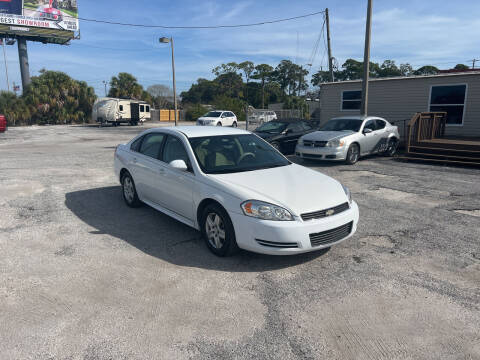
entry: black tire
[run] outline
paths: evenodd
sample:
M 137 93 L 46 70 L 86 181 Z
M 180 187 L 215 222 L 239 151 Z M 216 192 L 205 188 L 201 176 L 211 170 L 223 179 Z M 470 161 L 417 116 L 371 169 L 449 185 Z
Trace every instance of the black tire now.
M 392 157 L 396 154 L 398 146 L 398 141 L 395 139 L 389 139 L 387 144 L 387 148 L 385 152 L 382 154 L 385 156 Z
M 360 149 L 358 145 L 356 144 L 351 144 L 349 148 L 347 153 L 346 160 L 345 160 L 347 164 L 351 165 L 355 164 L 358 160 L 360 156 Z
M 232 125 L 232 127 L 237 128 L 237 126 L 238 126 L 236 121 L 234 121 Z
M 200 225 L 202 235 L 208 248 L 217 256 L 222 257 L 230 256 L 236 253 L 239 249 L 236 240 L 234 228 L 230 218 L 224 208 L 217 204 L 213 203 L 206 206 L 202 213 Z M 215 221 L 217 216 L 220 220 L 217 224 Z M 224 235 L 222 242 L 221 233 L 222 229 Z M 212 222 L 216 227 L 211 226 Z M 207 228 L 210 230 L 207 232 Z
M 277 151 L 282 152 L 281 149 L 281 147 L 279 143 L 275 141 L 271 143 L 271 146 L 275 148 Z
M 216 126 L 223 126 L 221 122 L 218 122 Z
M 122 190 L 122 194 L 125 202 L 129 207 L 136 208 L 141 206 L 142 202 L 139 200 L 134 181 L 129 172 L 125 172 L 121 178 Z

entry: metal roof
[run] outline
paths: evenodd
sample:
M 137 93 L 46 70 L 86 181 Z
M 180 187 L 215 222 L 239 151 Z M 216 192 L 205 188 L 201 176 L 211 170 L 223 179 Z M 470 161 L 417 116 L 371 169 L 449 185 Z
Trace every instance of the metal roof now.
M 431 75 L 411 76 L 388 77 L 386 78 L 369 78 L 369 82 L 381 81 L 404 80 L 420 79 L 437 78 L 451 77 L 460 76 L 480 76 L 480 72 L 464 72 L 460 73 L 451 73 Z M 359 83 L 363 81 L 361 78 L 356 80 L 348 80 L 344 81 L 332 82 L 322 83 L 321 86 L 330 85 L 338 85 L 346 83 Z

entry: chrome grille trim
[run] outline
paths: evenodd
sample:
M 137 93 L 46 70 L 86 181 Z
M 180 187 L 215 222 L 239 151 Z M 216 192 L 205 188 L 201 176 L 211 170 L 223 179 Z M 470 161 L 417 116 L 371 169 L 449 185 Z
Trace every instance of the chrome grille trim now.
M 322 218 L 335 215 L 343 212 L 349 209 L 350 207 L 348 203 L 349 202 L 346 202 L 342 204 L 331 208 L 313 212 L 301 214 L 301 218 L 305 221 Z M 332 215 L 327 213 L 333 211 Z

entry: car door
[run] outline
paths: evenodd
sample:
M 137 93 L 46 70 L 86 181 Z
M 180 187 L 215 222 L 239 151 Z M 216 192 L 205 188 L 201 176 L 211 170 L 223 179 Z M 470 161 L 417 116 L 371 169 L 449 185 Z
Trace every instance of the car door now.
M 362 135 L 359 141 L 360 145 L 360 150 L 362 155 L 369 154 L 373 151 L 378 140 L 378 137 L 376 133 L 376 124 L 375 120 L 369 120 L 364 123 L 364 125 L 362 129 Z M 365 129 L 369 129 L 372 131 L 368 133 L 365 133 Z
M 158 175 L 161 164 L 159 158 L 161 155 L 161 150 L 166 137 L 165 133 L 153 132 L 144 136 L 141 142 L 138 146 L 137 151 L 133 152 L 132 163 L 128 168 L 131 169 L 133 178 L 136 186 L 137 192 L 142 200 L 155 202 L 156 184 L 155 179 Z
M 229 126 L 229 121 L 228 114 L 227 112 L 223 112 L 221 116 L 220 121 L 222 124 L 222 126 Z
M 193 194 L 195 182 L 195 177 L 191 165 L 191 161 L 186 150 L 185 145 L 178 136 L 168 135 L 163 148 L 162 155 L 162 165 L 163 169 L 158 178 L 156 195 L 158 203 L 169 210 L 191 221 L 194 221 L 193 198 Z M 184 160 L 189 168 L 189 171 L 183 171 L 173 168 L 168 164 L 175 160 Z
M 377 119 L 375 120 L 376 124 L 376 130 L 375 130 L 378 140 L 376 145 L 374 149 L 374 152 L 383 152 L 386 150 L 388 141 L 388 137 L 389 133 L 387 130 L 385 121 L 381 119 Z
M 288 125 L 286 130 L 286 134 L 283 139 L 283 144 L 282 148 L 283 148 L 285 152 L 289 153 L 294 152 L 296 145 L 296 144 L 298 140 L 305 132 L 304 128 L 300 122 L 293 122 Z

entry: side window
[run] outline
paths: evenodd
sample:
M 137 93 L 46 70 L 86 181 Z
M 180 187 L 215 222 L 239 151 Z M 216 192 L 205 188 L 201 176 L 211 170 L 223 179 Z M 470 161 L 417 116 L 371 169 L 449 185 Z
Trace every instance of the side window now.
M 119 105 L 119 111 L 123 112 L 123 105 Z
M 144 105 L 140 105 L 140 112 L 145 112 L 145 106 Z
M 234 117 L 235 115 L 231 112 L 227 113 L 229 114 L 229 117 Z
M 147 105 L 145 110 L 146 112 L 150 112 L 150 106 Z
M 376 129 L 379 130 L 384 129 L 386 125 L 385 121 L 381 120 L 376 120 Z
M 312 126 L 311 125 L 306 123 L 307 122 L 303 122 L 301 123 L 303 126 L 304 130 L 311 130 L 312 128 Z
M 132 151 L 139 152 L 140 146 L 144 137 L 144 136 L 137 138 L 131 145 L 130 148 Z
M 375 131 L 376 129 L 375 121 L 374 120 L 371 120 L 367 121 L 364 127 L 364 129 L 368 129 L 366 128 L 373 130 L 371 131 Z
M 190 167 L 190 161 L 184 146 L 181 140 L 174 136 L 168 136 L 164 147 L 163 154 L 163 162 L 169 163 L 175 160 L 184 160 L 186 164 Z
M 162 146 L 162 144 L 165 138 L 165 134 L 157 133 L 152 133 L 145 135 L 139 151 L 142 154 L 156 159 L 160 159 L 160 153 Z
M 301 124 L 296 122 L 297 123 L 292 123 L 288 125 L 288 129 L 292 130 L 295 133 L 304 131 L 303 130 L 303 128 Z
M 223 112 L 225 113 L 222 113 L 221 118 L 225 118 L 228 117 L 228 113 L 227 112 Z

